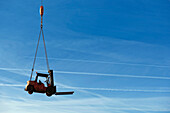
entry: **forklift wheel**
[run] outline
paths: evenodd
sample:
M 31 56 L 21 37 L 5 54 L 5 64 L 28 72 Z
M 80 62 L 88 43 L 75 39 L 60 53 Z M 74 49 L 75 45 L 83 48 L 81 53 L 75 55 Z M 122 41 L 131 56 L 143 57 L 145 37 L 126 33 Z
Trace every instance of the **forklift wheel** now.
M 46 95 L 49 96 L 50 96 L 55 93 L 55 88 L 53 87 L 47 87 L 46 91 Z
M 32 85 L 28 85 L 27 88 L 28 93 L 31 94 L 33 93 L 34 87 Z
M 51 94 L 46 93 L 46 95 L 50 97 L 51 96 L 53 95 Z
M 34 92 L 32 91 L 28 91 L 29 94 L 32 94 Z

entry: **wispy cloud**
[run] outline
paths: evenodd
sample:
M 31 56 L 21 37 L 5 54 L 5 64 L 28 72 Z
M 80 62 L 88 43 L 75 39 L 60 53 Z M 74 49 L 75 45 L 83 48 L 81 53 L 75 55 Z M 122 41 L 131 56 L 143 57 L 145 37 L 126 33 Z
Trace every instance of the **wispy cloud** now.
M 120 89 L 106 88 L 94 88 L 80 87 L 65 87 L 63 88 L 76 89 L 74 90 L 78 89 L 87 90 L 91 90 L 106 91 L 121 92 L 146 92 L 150 93 L 148 92 L 155 93 L 170 93 L 170 90 L 165 90 L 153 89 L 149 90 L 145 89 L 147 90 L 141 89 Z
M 139 78 L 154 79 L 170 79 L 170 77 L 166 77 L 154 76 L 144 76 L 132 75 L 128 75 L 114 74 L 99 73 L 95 73 L 83 72 L 78 72 L 64 71 L 53 71 L 56 73 L 64 73 L 68 74 L 81 75 L 88 75 L 103 76 L 118 77 L 134 78 Z
M 128 75 L 114 74 L 99 73 L 95 73 L 83 72 L 79 72 L 65 71 L 53 71 L 56 73 L 68 74 L 81 75 L 86 75 L 101 76 L 116 77 L 132 78 L 138 78 L 153 79 L 159 79 L 170 80 L 170 77 L 156 76 L 146 76 L 132 75 Z M 0 68 L 0 70 L 13 71 L 19 71 L 17 70 L 24 71 L 31 71 L 28 69 L 24 69 L 10 68 Z M 44 70 L 35 70 L 38 71 L 46 71 Z
M 166 90 L 154 89 L 122 89 L 118 88 L 120 89 L 108 88 L 91 88 L 87 87 L 89 88 L 85 87 L 74 87 L 65 85 L 57 82 L 56 84 L 62 88 L 72 89 L 77 90 L 91 90 L 102 91 L 106 91 L 121 92 L 146 92 L 150 93 L 148 92 L 155 93 L 170 93 L 170 90 Z M 1 82 L 0 87 L 2 86 L 7 87 L 22 87 L 26 85 L 22 84 L 2 84 Z
M 60 87 L 74 89 L 77 91 L 79 91 L 93 95 L 96 97 L 89 98 L 83 97 L 85 98 L 77 99 L 70 99 L 64 100 L 60 99 L 59 98 L 57 104 L 55 100 L 49 101 L 31 99 L 23 98 L 12 99 L 2 98 L 0 99 L 2 103 L 4 103 L 9 107 L 8 111 L 6 111 L 5 106 L 3 107 L 4 104 L 1 106 L 1 110 L 5 112 L 5 111 L 10 113 L 10 112 L 18 110 L 21 111 L 18 113 L 23 113 L 26 108 L 26 107 L 31 109 L 31 110 L 35 112 L 40 113 L 41 112 L 37 109 L 41 109 L 41 106 L 46 106 L 42 109 L 44 109 L 44 111 L 52 112 L 59 111 L 57 112 L 68 113 L 66 112 L 73 113 L 80 113 L 78 112 L 85 113 L 89 112 L 92 113 L 102 113 L 106 111 L 106 109 L 108 113 L 112 113 L 113 110 L 118 113 L 128 113 L 133 111 L 138 112 L 138 111 L 146 113 L 152 111 L 161 111 L 159 112 L 166 111 L 170 111 L 170 110 L 167 103 L 169 103 L 169 97 L 165 97 L 159 98 L 160 97 L 154 98 L 129 98 L 131 99 L 123 98 L 111 98 L 107 97 L 91 92 L 87 91 L 89 90 L 93 90 L 112 91 L 121 91 L 126 92 L 124 91 L 131 92 L 142 92 L 146 91 L 151 92 L 153 91 L 151 90 L 147 91 L 149 90 L 120 89 L 100 88 L 92 88 L 74 87 L 62 84 L 57 82 L 57 83 Z M 22 87 L 25 85 L 19 84 L 0 84 L 0 86 L 11 87 Z M 156 93 L 157 93 L 161 91 L 165 92 L 167 90 L 155 90 L 152 92 Z M 12 70 L 15 72 L 16 68 Z M 24 101 L 17 101 L 20 99 Z M 17 73 L 21 75 L 23 75 L 21 73 Z M 53 108 L 54 109 L 49 109 L 49 108 Z M 60 97 L 56 97 L 54 98 L 58 98 Z
M 2 109 L 0 110 L 6 110 L 2 108 L 6 105 L 11 108 L 8 112 L 11 110 L 14 110 L 19 109 L 19 111 L 24 111 L 25 108 L 31 108 L 31 111 L 37 112 L 39 113 L 39 109 L 42 109 L 42 105 L 44 110 L 44 111 L 53 112 L 57 110 L 57 112 L 67 113 L 69 110 L 69 113 L 80 113 L 78 112 L 85 113 L 89 112 L 92 113 L 102 113 L 106 110 L 110 113 L 114 112 L 123 113 L 137 112 L 140 111 L 145 113 L 150 112 L 155 112 L 153 111 L 160 112 L 169 112 L 170 110 L 169 106 L 165 103 L 170 103 L 170 98 L 168 97 L 155 97 L 153 98 L 128 98 L 130 99 L 124 98 L 108 98 L 108 99 L 104 101 L 105 107 L 103 107 L 103 99 L 101 98 L 91 98 L 71 99 L 64 100 L 60 99 L 59 98 L 57 103 L 55 99 L 54 99 L 50 101 L 46 100 L 47 101 L 41 100 L 36 100 L 24 98 L 22 98 L 20 99 L 24 101 L 18 101 L 14 99 L 2 98 L 0 99 L 4 104 L 1 105 Z M 52 109 L 47 109 L 49 108 L 54 108 Z M 67 109 L 66 111 L 64 110 Z M 12 109 L 11 107 L 12 105 Z
M 7 87 L 24 87 L 26 85 L 18 84 L 2 84 L 1 82 L 0 87 L 2 86 Z
M 73 59 L 69 59 L 55 58 L 47 58 L 52 60 L 67 61 L 81 62 L 92 63 L 97 63 L 108 64 L 112 64 L 125 65 L 140 66 L 149 67 L 164 68 L 170 68 L 170 66 L 166 65 L 161 65 L 147 64 L 135 63 L 131 63 L 117 62 L 112 62 L 104 61 L 90 60 L 84 60 L 78 59 L 80 60 Z M 43 57 L 36 57 L 40 59 L 46 59 Z M 25 56 L 27 58 L 31 58 L 33 57 L 29 57 Z

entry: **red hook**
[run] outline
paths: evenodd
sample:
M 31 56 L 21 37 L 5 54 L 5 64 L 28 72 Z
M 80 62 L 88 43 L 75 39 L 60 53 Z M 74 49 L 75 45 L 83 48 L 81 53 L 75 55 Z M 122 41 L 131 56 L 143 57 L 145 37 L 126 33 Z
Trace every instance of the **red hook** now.
M 40 15 L 43 16 L 44 10 L 43 6 L 40 6 Z

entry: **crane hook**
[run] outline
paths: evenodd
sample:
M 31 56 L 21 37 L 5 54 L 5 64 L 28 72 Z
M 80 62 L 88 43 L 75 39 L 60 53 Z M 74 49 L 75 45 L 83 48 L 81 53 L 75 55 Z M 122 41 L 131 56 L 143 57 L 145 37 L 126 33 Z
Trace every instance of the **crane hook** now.
M 41 29 L 43 26 L 43 16 L 44 10 L 43 6 L 40 6 L 40 10 L 41 20 Z
M 40 6 L 40 15 L 43 16 L 44 10 L 43 6 Z

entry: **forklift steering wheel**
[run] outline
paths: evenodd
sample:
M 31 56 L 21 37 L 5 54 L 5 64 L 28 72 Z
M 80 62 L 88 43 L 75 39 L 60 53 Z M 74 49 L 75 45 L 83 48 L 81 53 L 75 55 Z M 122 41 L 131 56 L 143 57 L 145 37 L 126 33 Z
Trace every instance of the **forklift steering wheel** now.
M 39 79 L 39 84 L 43 84 L 42 83 Z

